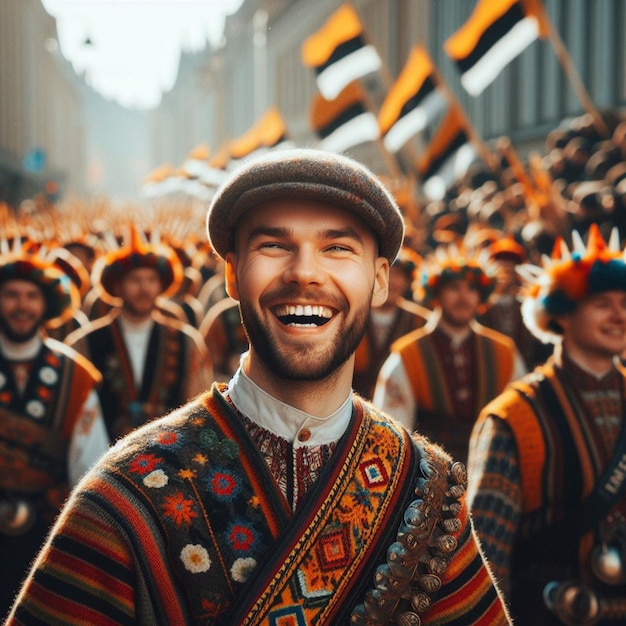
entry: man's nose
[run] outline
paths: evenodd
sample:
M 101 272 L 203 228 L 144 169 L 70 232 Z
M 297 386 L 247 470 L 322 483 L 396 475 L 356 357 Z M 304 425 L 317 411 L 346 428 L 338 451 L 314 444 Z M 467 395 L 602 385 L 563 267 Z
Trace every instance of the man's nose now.
M 285 272 L 285 280 L 288 282 L 296 282 L 300 284 L 319 284 L 323 282 L 324 272 L 320 260 L 317 255 L 312 249 L 304 248 L 295 252 Z

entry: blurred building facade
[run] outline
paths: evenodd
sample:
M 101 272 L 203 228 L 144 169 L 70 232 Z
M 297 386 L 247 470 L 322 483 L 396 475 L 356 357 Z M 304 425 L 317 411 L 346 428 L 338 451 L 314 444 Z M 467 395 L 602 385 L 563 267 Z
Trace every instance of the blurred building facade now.
M 309 122 L 309 112 L 316 89 L 313 71 L 301 63 L 301 42 L 321 28 L 332 13 L 343 3 L 339 0 L 246 0 L 238 12 L 227 20 L 223 47 L 192 57 L 183 56 L 178 81 L 158 109 L 150 113 L 153 165 L 166 160 L 183 162 L 187 151 L 200 142 L 207 142 L 213 150 L 248 130 L 268 107 L 276 106 L 285 120 L 290 136 L 299 145 L 315 145 L 316 139 Z M 353 0 L 368 40 L 375 46 L 383 60 L 382 71 L 365 79 L 370 95 L 383 94 L 401 70 L 414 44 L 421 43 L 427 48 L 440 74 L 460 101 L 479 136 L 488 142 L 504 134 L 517 145 L 540 145 L 552 128 L 584 111 L 549 41 L 534 41 L 480 96 L 470 97 L 461 86 L 458 70 L 443 50 L 443 42 L 464 24 L 471 14 L 477 0 Z M 542 0 L 553 24 L 563 41 L 585 87 L 598 110 L 625 108 L 626 98 L 626 0 Z M 372 143 L 358 146 L 350 152 L 380 170 L 385 168 L 379 148 Z
M 309 122 L 310 107 L 317 91 L 313 71 L 302 64 L 302 41 L 319 30 L 343 2 L 339 0 L 245 0 L 238 12 L 227 19 L 222 46 L 198 53 L 182 55 L 177 82 L 154 111 L 127 111 L 96 96 L 63 58 L 57 45 L 55 20 L 47 14 L 39 0 L 1 0 L 0 9 L 0 200 L 12 203 L 47 190 L 61 196 L 100 193 L 129 198 L 139 196 L 142 178 L 152 169 L 166 162 L 179 166 L 194 147 L 205 142 L 213 152 L 244 133 L 271 107 L 276 107 L 284 119 L 290 139 L 298 145 L 313 146 L 318 142 Z M 450 89 L 458 98 L 479 136 L 487 142 L 505 134 L 518 146 L 541 144 L 550 130 L 584 111 L 548 41 L 533 42 L 479 97 L 470 97 L 462 88 L 458 71 L 443 49 L 443 42 L 467 21 L 477 0 L 352 0 L 368 38 L 383 59 L 383 69 L 363 80 L 375 108 L 399 73 L 416 43 L 423 43 Z M 626 107 L 626 0 L 542 0 L 598 110 Z M 349 152 L 383 174 L 389 162 L 374 141 L 353 148 Z M 410 142 L 420 151 L 422 137 Z
M 54 198 L 66 192 L 81 190 L 85 179 L 85 137 L 84 110 L 80 80 L 59 52 L 55 21 L 44 9 L 40 0 L 1 0 L 0 5 L 0 200 L 15 206 L 21 200 L 41 193 Z

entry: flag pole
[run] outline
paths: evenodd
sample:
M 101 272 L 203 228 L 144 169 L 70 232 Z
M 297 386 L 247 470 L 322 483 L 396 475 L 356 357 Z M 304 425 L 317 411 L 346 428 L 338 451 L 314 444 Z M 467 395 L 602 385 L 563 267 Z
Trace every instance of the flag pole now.
M 443 92 L 450 105 L 455 107 L 459 114 L 470 139 L 484 163 L 488 166 L 490 170 L 499 176 L 501 175 L 501 168 L 494 154 L 490 151 L 488 147 L 475 129 L 458 99 L 449 87 L 437 68 L 433 63 L 433 75 L 436 81 Z
M 563 69 L 575 93 L 586 112 L 590 114 L 593 120 L 594 125 L 600 134 L 605 137 L 609 136 L 610 132 L 604 120 L 597 109 L 582 81 L 578 72 L 566 47 L 560 36 L 553 25 L 542 2 L 537 2 L 537 9 L 541 14 L 542 20 L 546 27 L 548 38 Z

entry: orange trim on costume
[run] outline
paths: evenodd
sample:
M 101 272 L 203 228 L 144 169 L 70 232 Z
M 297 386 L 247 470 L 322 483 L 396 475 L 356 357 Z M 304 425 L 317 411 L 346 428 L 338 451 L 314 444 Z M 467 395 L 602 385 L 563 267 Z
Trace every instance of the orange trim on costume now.
M 497 398 L 485 407 L 481 414 L 485 416 L 491 414 L 497 415 L 505 420 L 513 432 L 517 444 L 517 451 L 520 469 L 521 489 L 523 496 L 522 506 L 525 513 L 539 509 L 542 505 L 542 496 L 543 492 L 542 481 L 546 458 L 546 448 L 543 432 L 532 406 L 528 401 L 519 402 L 517 398 L 520 391 L 527 395 L 532 395 L 535 391 L 529 386 L 522 383 L 515 383 L 515 387 L 509 387 Z M 511 407 L 515 407 L 514 413 L 508 412 Z

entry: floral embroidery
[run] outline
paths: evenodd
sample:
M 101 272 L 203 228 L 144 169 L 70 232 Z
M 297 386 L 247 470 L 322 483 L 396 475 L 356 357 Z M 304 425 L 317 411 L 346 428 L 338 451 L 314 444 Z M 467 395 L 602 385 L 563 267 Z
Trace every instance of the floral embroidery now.
M 260 507 L 260 500 L 258 496 L 254 495 L 248 500 L 247 504 L 253 508 L 256 509 Z
M 230 571 L 234 581 L 242 583 L 246 581 L 257 565 L 257 561 L 252 557 L 238 558 L 233 564 Z
M 190 480 L 196 477 L 197 473 L 196 470 L 190 469 L 182 469 L 178 471 L 178 477 L 182 479 L 188 479 Z
M 227 539 L 233 551 L 240 553 L 248 553 L 252 551 L 257 541 L 256 533 L 252 527 L 243 520 L 231 522 L 227 530 Z
M 217 468 L 211 472 L 208 478 L 208 487 L 211 492 L 218 500 L 231 501 L 241 492 L 241 486 L 240 477 L 233 473 L 223 468 Z
M 239 454 L 239 445 L 234 441 L 227 439 L 220 440 L 216 432 L 211 429 L 206 429 L 199 435 L 199 441 L 201 446 L 208 451 L 221 457 L 226 460 L 235 460 Z
M 165 431 L 158 434 L 156 438 L 157 444 L 164 446 L 174 446 L 178 443 L 180 443 L 180 439 L 179 434 L 174 431 Z
M 193 500 L 185 499 L 182 492 L 178 492 L 165 498 L 165 502 L 162 506 L 165 515 L 173 520 L 176 525 L 187 524 L 191 523 L 192 519 L 198 516 L 197 512 L 193 510 Z
M 192 460 L 200 465 L 205 465 L 208 461 L 208 457 L 203 454 L 199 453 L 194 456 Z
M 157 469 L 144 477 L 143 482 L 145 486 L 152 488 L 159 488 L 163 487 L 167 485 L 169 481 L 168 477 L 163 470 Z
M 45 412 L 45 407 L 43 403 L 39 400 L 30 400 L 26 405 L 26 410 L 29 415 L 35 418 L 40 418 L 44 416 Z
M 239 447 L 237 443 L 231 440 L 225 439 L 220 444 L 220 453 L 224 455 L 226 458 L 231 460 L 236 459 L 239 454 Z
M 130 472 L 134 474 L 144 475 L 153 471 L 158 464 L 162 462 L 162 458 L 156 457 L 152 454 L 141 454 L 134 458 L 130 466 Z
M 50 389 L 47 388 L 42 386 L 38 386 L 36 390 L 37 395 L 44 401 L 48 401 L 52 397 L 52 393 Z
M 46 366 L 41 369 L 39 373 L 40 380 L 47 385 L 52 385 L 56 383 L 58 379 L 58 373 L 52 367 Z
M 219 442 L 218 437 L 215 431 L 211 429 L 207 429 L 200 433 L 199 438 L 199 442 L 201 446 L 209 451 L 213 451 L 216 450 Z
M 193 573 L 202 573 L 208 571 L 211 565 L 211 561 L 207 550 L 202 546 L 198 544 L 188 544 L 181 550 L 180 557 L 186 569 Z
M 50 352 L 45 356 L 44 361 L 53 367 L 58 367 L 60 364 L 60 359 L 54 353 Z

